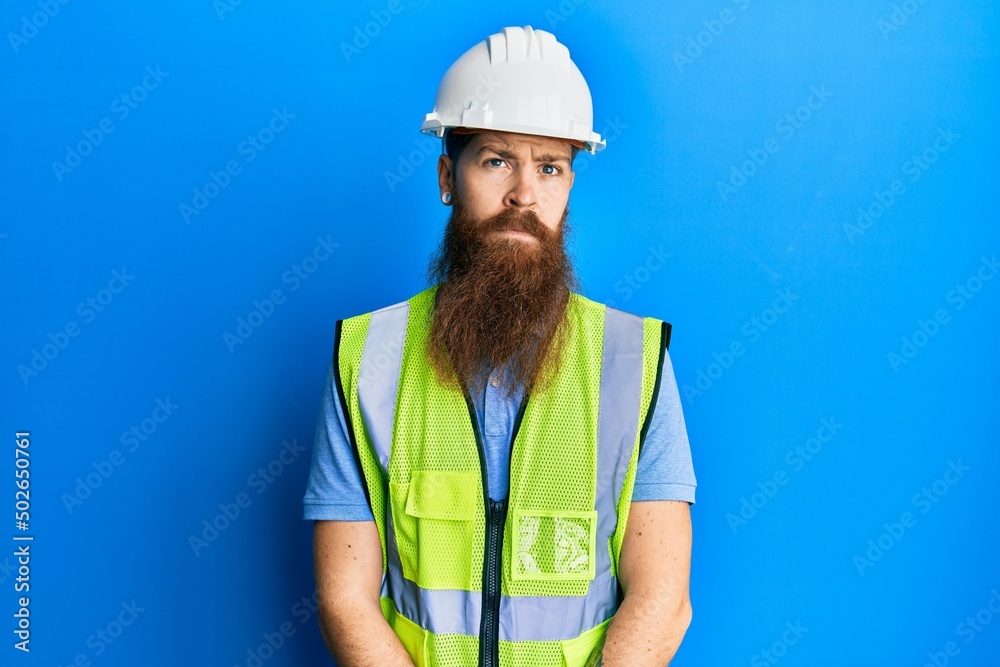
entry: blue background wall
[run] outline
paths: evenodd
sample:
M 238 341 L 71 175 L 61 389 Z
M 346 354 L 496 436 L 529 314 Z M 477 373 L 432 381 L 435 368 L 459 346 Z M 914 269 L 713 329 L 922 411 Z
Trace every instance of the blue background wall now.
M 416 132 L 445 69 L 466 48 L 507 24 L 554 30 L 589 80 L 607 151 L 579 157 L 572 203 L 572 248 L 587 296 L 675 324 L 671 352 L 682 394 L 698 480 L 692 579 L 694 621 L 674 665 L 1000 665 L 1000 570 L 997 331 L 1000 297 L 996 203 L 999 9 L 996 2 L 764 2 L 749 0 L 621 4 L 586 0 L 484 7 L 452 2 L 288 3 L 237 2 L 97 3 L 14 0 L 0 10 L 3 103 L 0 107 L 3 461 L 0 593 L 4 665 L 329 665 L 312 610 L 311 525 L 300 518 L 311 443 L 335 320 L 396 302 L 418 291 L 448 211 L 437 200 L 433 164 L 440 147 Z M 31 654 L 14 650 L 15 534 L 31 536 Z M 31 518 L 28 532 L 14 527 L 15 432 L 30 431 Z

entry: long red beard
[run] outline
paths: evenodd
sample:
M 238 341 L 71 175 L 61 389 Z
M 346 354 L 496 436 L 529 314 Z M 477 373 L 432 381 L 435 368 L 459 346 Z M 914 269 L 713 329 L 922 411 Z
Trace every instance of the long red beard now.
M 487 220 L 473 220 L 456 192 L 440 249 L 432 259 L 427 275 L 432 284 L 440 283 L 436 294 L 427 359 L 444 385 L 458 379 L 467 385 L 479 382 L 486 372 L 496 370 L 508 394 L 519 384 L 530 390 L 544 388 L 558 370 L 567 326 L 565 311 L 570 292 L 579 289 L 565 246 L 568 206 L 556 231 L 548 229 L 533 212 L 508 209 Z M 529 232 L 537 241 L 493 233 L 507 228 Z

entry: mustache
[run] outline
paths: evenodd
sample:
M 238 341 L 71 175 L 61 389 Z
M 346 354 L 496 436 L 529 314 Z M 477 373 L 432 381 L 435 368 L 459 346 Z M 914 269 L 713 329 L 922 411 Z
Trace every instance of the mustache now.
M 549 230 L 533 211 L 529 209 L 520 210 L 513 208 L 509 208 L 483 222 L 480 226 L 480 233 L 485 234 L 495 231 L 512 230 L 525 232 L 539 238 L 544 238 L 549 234 Z

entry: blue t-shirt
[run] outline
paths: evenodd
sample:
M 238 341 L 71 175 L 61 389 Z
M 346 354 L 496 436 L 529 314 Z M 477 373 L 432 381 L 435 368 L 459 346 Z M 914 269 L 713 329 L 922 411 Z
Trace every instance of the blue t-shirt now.
M 366 499 L 347 433 L 347 427 L 336 392 L 332 360 L 328 366 L 313 448 L 311 468 L 304 500 L 304 520 L 374 520 Z M 659 389 L 649 429 L 638 460 L 632 501 L 676 500 L 694 503 L 696 483 L 681 404 L 669 354 L 665 353 Z M 509 481 L 508 476 L 512 429 L 523 395 L 523 387 L 519 387 L 507 400 L 503 387 L 485 381 L 472 397 L 485 448 L 490 499 L 501 500 L 507 496 Z

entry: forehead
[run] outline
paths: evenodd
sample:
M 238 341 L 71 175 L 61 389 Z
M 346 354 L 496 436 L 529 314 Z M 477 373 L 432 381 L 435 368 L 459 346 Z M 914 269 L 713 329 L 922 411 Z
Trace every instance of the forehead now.
M 467 147 L 475 151 L 485 148 L 495 147 L 519 157 L 526 158 L 530 156 L 551 155 L 563 156 L 567 159 L 571 159 L 571 144 L 564 140 L 556 138 L 525 134 L 497 131 L 475 132 Z

